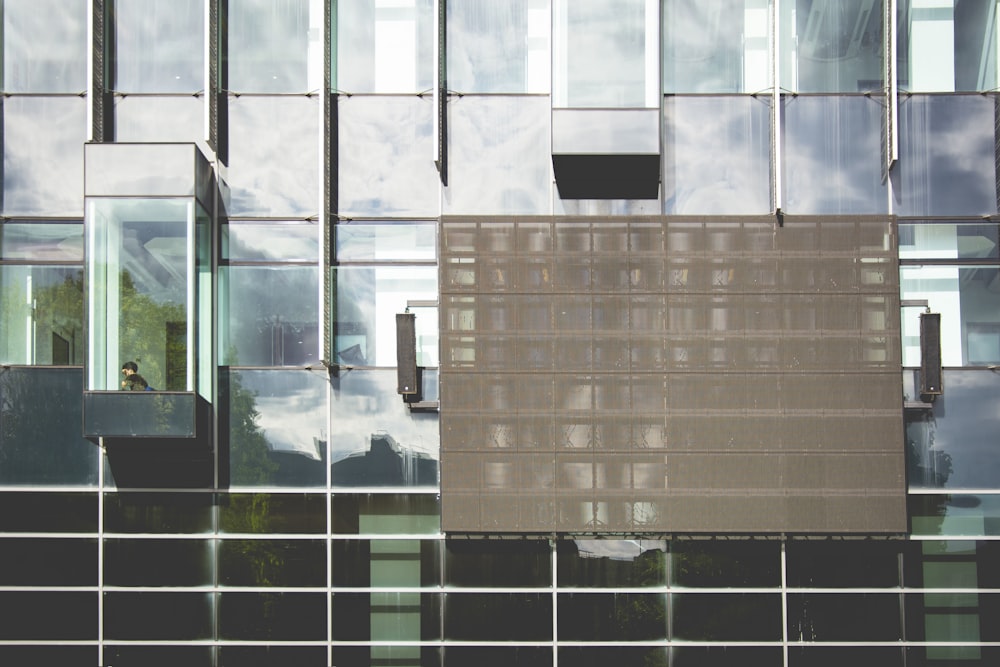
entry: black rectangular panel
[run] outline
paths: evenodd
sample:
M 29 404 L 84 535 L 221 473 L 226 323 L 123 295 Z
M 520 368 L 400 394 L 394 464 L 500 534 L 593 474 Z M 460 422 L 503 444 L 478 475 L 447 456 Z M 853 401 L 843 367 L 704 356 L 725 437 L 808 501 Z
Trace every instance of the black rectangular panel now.
M 418 393 L 419 388 L 417 375 L 415 339 L 415 315 L 411 313 L 401 313 L 396 315 L 397 351 L 397 393 L 404 395 L 410 395 Z

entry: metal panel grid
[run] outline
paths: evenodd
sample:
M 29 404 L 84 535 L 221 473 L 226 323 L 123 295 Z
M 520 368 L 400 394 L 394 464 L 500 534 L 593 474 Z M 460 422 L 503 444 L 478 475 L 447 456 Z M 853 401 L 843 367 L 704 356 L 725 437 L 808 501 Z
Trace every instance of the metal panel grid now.
M 615 221 L 566 218 L 443 218 L 441 240 L 442 486 L 445 531 L 578 532 L 896 532 L 905 530 L 896 229 L 892 219 L 787 219 L 781 228 L 769 219 L 691 220 L 642 217 Z

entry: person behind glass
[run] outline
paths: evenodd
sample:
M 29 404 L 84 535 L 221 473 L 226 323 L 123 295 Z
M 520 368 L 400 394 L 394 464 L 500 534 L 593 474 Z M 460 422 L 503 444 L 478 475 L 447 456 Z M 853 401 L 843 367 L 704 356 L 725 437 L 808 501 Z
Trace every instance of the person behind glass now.
M 125 376 L 121 384 L 123 390 L 134 391 L 145 391 L 150 390 L 148 383 L 142 376 L 138 374 L 138 365 L 132 361 L 128 361 L 123 364 L 121 371 Z

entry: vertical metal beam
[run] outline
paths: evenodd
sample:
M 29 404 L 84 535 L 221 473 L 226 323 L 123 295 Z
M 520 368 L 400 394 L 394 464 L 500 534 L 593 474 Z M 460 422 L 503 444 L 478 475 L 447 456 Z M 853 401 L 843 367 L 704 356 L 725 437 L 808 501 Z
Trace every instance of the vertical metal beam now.
M 783 185 L 782 180 L 781 107 L 780 62 L 779 56 L 780 48 L 780 0 L 774 0 L 771 9 L 771 30 L 772 34 L 770 60 L 771 65 L 772 87 L 771 141 L 772 153 L 772 201 L 774 210 L 780 221 L 780 215 L 783 205 L 782 195 Z
M 439 173 L 441 182 L 444 186 L 448 185 L 447 109 L 448 87 L 447 89 L 446 36 L 447 32 L 446 27 L 447 0 L 438 0 L 435 15 L 435 50 L 436 65 L 434 72 L 433 94 L 435 111 L 437 116 L 434 128 L 434 163 Z
M 885 100 L 883 138 L 883 149 L 882 180 L 887 183 L 892 169 L 898 159 L 898 108 L 897 49 L 896 0 L 884 0 L 883 61 L 883 69 Z

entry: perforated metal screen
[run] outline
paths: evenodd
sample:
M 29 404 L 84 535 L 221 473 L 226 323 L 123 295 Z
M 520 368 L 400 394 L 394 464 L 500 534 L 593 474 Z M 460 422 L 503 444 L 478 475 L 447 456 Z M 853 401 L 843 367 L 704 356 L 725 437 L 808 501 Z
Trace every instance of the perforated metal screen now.
M 782 228 L 769 219 L 693 221 L 645 217 L 622 220 L 555 218 L 444 218 L 441 237 L 441 391 L 443 528 L 450 532 L 512 531 L 705 532 L 897 532 L 905 530 L 904 475 L 897 249 L 894 223 L 888 219 L 786 220 Z

